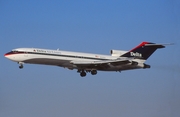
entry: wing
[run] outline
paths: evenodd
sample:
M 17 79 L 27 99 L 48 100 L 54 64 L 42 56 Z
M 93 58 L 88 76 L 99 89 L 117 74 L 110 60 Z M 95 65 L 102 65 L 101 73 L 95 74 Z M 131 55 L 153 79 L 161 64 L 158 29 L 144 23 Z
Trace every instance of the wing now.
M 132 59 L 134 58 L 127 58 L 125 59 L 121 59 L 109 60 L 95 61 L 71 61 L 70 63 L 75 65 L 79 68 L 90 69 L 101 69 L 105 67 L 109 67 L 113 65 L 113 66 L 124 65 L 129 63 L 133 63 Z

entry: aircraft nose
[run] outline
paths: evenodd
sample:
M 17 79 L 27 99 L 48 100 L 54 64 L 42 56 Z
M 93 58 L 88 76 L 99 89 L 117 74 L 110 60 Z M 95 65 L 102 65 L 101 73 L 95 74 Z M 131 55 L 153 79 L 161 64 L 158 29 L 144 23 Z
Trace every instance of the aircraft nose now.
M 11 52 L 7 52 L 9 53 L 4 54 L 4 58 L 5 57 L 9 59 L 12 60 L 11 54 L 13 53 Z
M 4 58 L 5 57 L 9 59 L 8 53 L 4 54 Z

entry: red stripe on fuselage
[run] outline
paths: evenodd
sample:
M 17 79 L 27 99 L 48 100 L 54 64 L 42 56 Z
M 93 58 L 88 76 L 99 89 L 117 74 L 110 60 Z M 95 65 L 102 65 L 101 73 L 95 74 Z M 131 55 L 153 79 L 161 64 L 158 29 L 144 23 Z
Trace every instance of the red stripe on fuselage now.
M 18 54 L 23 54 L 25 52 L 9 52 L 3 55 L 6 56 Z

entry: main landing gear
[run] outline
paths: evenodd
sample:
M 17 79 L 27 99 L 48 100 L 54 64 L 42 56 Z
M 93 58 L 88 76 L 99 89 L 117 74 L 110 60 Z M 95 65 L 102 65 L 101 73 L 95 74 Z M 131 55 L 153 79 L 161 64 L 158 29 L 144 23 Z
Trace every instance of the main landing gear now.
M 23 63 L 22 62 L 18 62 L 20 70 L 21 69 L 23 68 Z
M 86 76 L 86 72 L 82 71 L 80 74 L 81 77 L 85 77 Z
M 86 72 L 91 72 L 92 75 L 96 75 L 97 74 L 97 70 L 85 70 L 87 71 L 83 70 L 79 70 L 76 72 L 79 72 L 81 77 L 85 77 L 86 76 Z
M 97 70 L 92 70 L 91 73 L 92 75 L 96 75 L 97 74 Z

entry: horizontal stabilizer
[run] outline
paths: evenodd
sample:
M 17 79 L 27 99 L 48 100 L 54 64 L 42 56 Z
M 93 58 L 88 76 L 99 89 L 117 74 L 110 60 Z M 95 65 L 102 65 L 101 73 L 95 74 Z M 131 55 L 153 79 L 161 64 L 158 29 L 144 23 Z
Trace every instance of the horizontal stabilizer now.
M 145 44 L 144 46 L 151 47 L 163 48 L 167 45 L 173 45 L 173 43 L 160 44 L 156 44 L 150 43 L 149 44 Z

